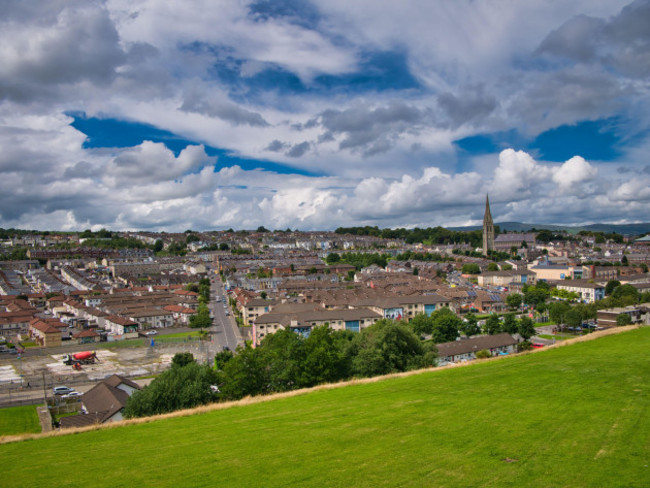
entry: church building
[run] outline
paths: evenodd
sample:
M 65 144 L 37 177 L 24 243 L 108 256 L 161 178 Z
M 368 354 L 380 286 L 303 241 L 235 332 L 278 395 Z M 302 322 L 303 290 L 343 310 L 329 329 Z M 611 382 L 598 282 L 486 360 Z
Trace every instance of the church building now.
M 487 256 L 489 251 L 495 249 L 495 244 L 494 225 L 490 210 L 489 201 L 488 195 L 486 193 L 486 204 L 484 217 L 483 224 L 483 255 Z

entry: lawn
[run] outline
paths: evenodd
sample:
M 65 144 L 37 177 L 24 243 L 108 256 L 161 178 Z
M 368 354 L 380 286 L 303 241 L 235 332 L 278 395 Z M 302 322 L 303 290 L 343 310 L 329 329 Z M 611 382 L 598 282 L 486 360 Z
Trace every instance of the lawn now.
M 153 335 L 146 338 L 139 338 L 93 344 L 93 347 L 105 349 L 142 347 L 149 346 L 153 338 L 154 344 L 167 343 L 185 343 L 189 336 L 191 341 L 198 341 L 199 337 L 198 329 L 197 331 L 178 333 Z
M 28 406 L 10 407 L 0 409 L 0 436 L 5 435 L 11 435 L 27 433 L 37 433 L 41 432 L 41 428 L 35 406 L 30 405 Z
M 189 337 L 193 339 L 198 339 L 199 337 L 199 332 L 197 329 L 196 331 L 176 333 L 171 334 L 167 334 L 156 336 L 155 339 L 158 340 L 161 338 L 172 339 L 185 339 Z
M 181 486 L 284 487 L 288 486 L 339 487 L 418 486 L 645 487 L 650 475 L 650 362 L 647 355 L 650 327 L 567 346 L 541 350 L 536 353 L 375 382 L 316 392 L 191 416 L 58 437 L 48 437 L 0 446 L 4 475 L 15 486 L 74 486 Z

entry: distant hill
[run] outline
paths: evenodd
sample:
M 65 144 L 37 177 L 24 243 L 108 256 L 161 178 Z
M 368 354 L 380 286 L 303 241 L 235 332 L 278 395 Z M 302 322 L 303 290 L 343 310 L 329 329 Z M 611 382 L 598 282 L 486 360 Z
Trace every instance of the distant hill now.
M 600 223 L 577 226 L 570 226 L 547 224 L 538 224 L 514 222 L 499 222 L 495 223 L 502 231 L 521 232 L 525 232 L 534 229 L 540 230 L 544 229 L 554 231 L 566 231 L 570 233 L 576 233 L 583 230 L 588 231 L 614 233 L 629 235 L 642 235 L 650 233 L 650 223 L 620 224 L 604 224 Z M 481 224 L 477 226 L 455 227 L 449 227 L 448 230 L 459 231 L 470 231 L 483 229 Z

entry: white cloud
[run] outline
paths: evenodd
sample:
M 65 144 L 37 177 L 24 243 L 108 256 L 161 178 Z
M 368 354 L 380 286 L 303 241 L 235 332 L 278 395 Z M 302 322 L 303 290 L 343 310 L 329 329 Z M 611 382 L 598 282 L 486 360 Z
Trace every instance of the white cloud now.
M 580 156 L 575 156 L 567 161 L 554 171 L 553 180 L 562 191 L 568 192 L 575 189 L 576 185 L 593 180 L 599 171 Z
M 204 145 L 194 146 L 190 145 L 181 151 L 177 158 L 164 144 L 145 141 L 138 146 L 123 151 L 108 164 L 104 173 L 106 181 L 114 181 L 115 185 L 122 184 L 128 181 L 135 183 L 141 183 L 174 180 L 182 177 L 193 171 L 206 166 L 213 166 L 217 159 L 206 155 Z
M 622 11 L 626 0 L 578 0 L 569 4 L 539 0 L 515 3 L 505 0 L 461 0 L 454 2 L 363 0 L 316 0 L 305 19 L 297 11 L 289 15 L 250 15 L 248 2 L 116 0 L 12 2 L 5 5 L 0 27 L 0 226 L 61 226 L 172 229 L 258 226 L 327 228 L 363 222 L 380 225 L 433 225 L 480 220 L 484 195 L 489 191 L 496 215 L 522 220 L 645 220 L 648 212 L 647 154 L 650 98 L 643 76 L 647 71 L 647 29 L 635 9 L 646 11 L 644 1 Z M 611 168 L 625 166 L 630 171 L 618 174 L 604 164 L 577 156 L 561 164 L 539 161 L 519 148 L 473 157 L 453 145 L 458 138 L 512 131 L 533 138 L 543 130 L 587 120 L 596 121 L 608 117 L 621 119 L 623 154 Z M 126 148 L 84 148 L 85 135 L 70 126 L 69 110 L 145 123 L 195 141 L 177 155 L 162 144 L 148 141 Z M 207 155 L 208 144 L 244 159 L 275 162 L 320 176 L 301 176 L 235 167 L 213 171 L 216 159 Z M 392 53 L 395 65 L 362 64 Z M 409 77 L 408 89 L 400 88 L 400 76 Z M 570 50 L 561 39 L 577 39 Z M 582 22 L 576 15 L 588 16 L 596 21 Z

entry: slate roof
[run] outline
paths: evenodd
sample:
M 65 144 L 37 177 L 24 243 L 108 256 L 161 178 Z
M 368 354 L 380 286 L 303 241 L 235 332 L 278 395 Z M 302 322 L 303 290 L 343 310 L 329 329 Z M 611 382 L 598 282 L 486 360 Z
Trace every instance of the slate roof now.
M 118 388 L 122 382 L 136 389 L 140 389 L 139 385 L 127 379 L 114 374 L 108 379 L 97 384 L 90 390 L 82 395 L 82 402 L 87 412 L 92 413 L 100 414 L 100 422 L 104 422 L 126 406 L 129 395 L 127 392 Z
M 485 349 L 489 349 L 517 344 L 517 340 L 507 333 L 501 333 L 493 335 L 486 335 L 458 341 L 443 343 L 437 345 L 439 358 L 441 358 L 471 353 Z

